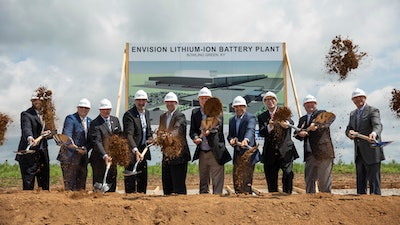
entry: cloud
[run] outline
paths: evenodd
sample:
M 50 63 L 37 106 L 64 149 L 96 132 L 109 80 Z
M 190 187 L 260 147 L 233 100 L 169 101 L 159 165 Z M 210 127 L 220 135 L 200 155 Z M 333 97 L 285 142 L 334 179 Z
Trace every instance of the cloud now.
M 399 73 L 400 47 L 400 32 L 396 22 L 400 20 L 400 2 L 395 0 L 337 1 L 320 1 L 316 0 L 298 1 L 269 1 L 257 0 L 249 2 L 240 0 L 204 1 L 189 0 L 185 1 L 173 0 L 100 2 L 91 0 L 83 0 L 78 4 L 66 1 L 40 1 L 32 4 L 16 1 L 0 0 L 0 86 L 0 112 L 10 113 L 14 121 L 7 134 L 10 137 L 19 137 L 19 113 L 30 106 L 29 97 L 38 86 L 44 85 L 53 90 L 60 130 L 65 116 L 75 111 L 75 107 L 80 98 L 87 97 L 94 105 L 89 116 L 94 117 L 98 114 L 97 107 L 99 100 L 105 97 L 109 98 L 116 107 L 123 53 L 125 42 L 286 42 L 300 102 L 307 93 L 315 95 L 318 99 L 320 108 L 334 111 L 338 118 L 332 126 L 332 132 L 338 152 L 346 159 L 352 159 L 352 143 L 344 137 L 344 129 L 347 124 L 349 112 L 355 108 L 350 99 L 351 91 L 357 87 L 363 88 L 368 94 L 368 103 L 380 109 L 384 126 L 383 137 L 396 141 L 385 148 L 385 153 L 400 162 L 400 156 L 395 150 L 399 148 L 398 139 L 399 119 L 393 117 L 388 106 L 391 89 L 400 87 Z M 368 53 L 368 57 L 362 62 L 357 70 L 353 71 L 345 81 L 338 82 L 339 76 L 325 74 L 324 57 L 329 49 L 331 40 L 337 35 L 348 37 L 360 46 L 360 50 Z M 289 89 L 289 107 L 295 108 L 293 92 Z M 16 143 L 5 143 L 15 148 Z M 0 156 L 6 150 L 1 146 Z

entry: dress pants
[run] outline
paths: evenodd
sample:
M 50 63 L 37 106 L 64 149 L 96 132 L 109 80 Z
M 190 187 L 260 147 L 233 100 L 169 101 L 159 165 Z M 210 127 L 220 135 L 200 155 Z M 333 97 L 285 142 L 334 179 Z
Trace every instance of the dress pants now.
M 106 166 L 104 160 L 98 160 L 94 162 L 91 162 L 93 177 L 93 185 L 97 182 L 103 184 L 103 179 L 105 174 L 106 168 Z M 117 176 L 117 168 L 116 164 L 112 164 L 108 172 L 106 179 L 106 183 L 110 185 L 110 189 L 106 192 L 115 192 L 116 190 Z
M 234 157 L 233 168 L 233 181 L 234 185 L 235 193 L 252 193 L 252 189 L 251 189 L 253 178 L 254 168 L 255 166 L 250 164 L 250 162 L 241 157 L 240 154 L 239 154 Z
M 199 167 L 200 187 L 199 194 L 209 193 L 210 180 L 212 183 L 213 194 L 223 194 L 224 178 L 224 165 L 220 165 L 216 160 L 212 151 L 213 150 L 207 151 L 200 151 L 199 156 Z
M 368 183 L 369 183 L 370 193 L 371 194 L 381 195 L 381 178 L 380 171 L 381 163 L 370 164 L 370 165 L 366 163 L 363 159 L 360 154 L 357 157 L 355 162 L 356 166 L 356 176 L 357 190 L 357 194 L 367 194 Z
M 138 174 L 130 176 L 125 176 L 124 179 L 125 189 L 125 193 L 135 193 L 137 192 L 142 193 L 146 193 L 147 189 L 148 172 L 147 167 L 147 160 L 144 159 L 143 161 L 139 162 L 137 166 L 137 170 Z M 132 171 L 133 168 L 136 161 L 132 163 L 127 167 L 125 169 Z
M 169 162 L 163 162 L 162 169 L 162 182 L 164 195 L 177 194 L 187 194 L 186 183 L 186 179 L 188 164 L 187 162 L 181 164 L 173 165 L 167 163 Z
M 282 174 L 282 188 L 283 192 L 290 194 L 292 193 L 293 187 L 293 179 L 294 175 L 292 171 L 293 165 L 293 161 L 289 162 L 285 162 L 280 158 L 279 158 L 275 160 L 273 164 L 264 164 L 264 172 L 266 177 L 268 189 L 268 192 L 278 192 L 278 178 L 279 170 L 281 169 L 283 173 Z
M 60 161 L 60 165 L 62 170 L 64 182 L 64 189 L 74 191 L 85 190 L 86 186 L 87 170 L 87 162 L 86 155 L 74 154 L 70 160 L 71 161 L 61 162 Z
M 332 185 L 332 174 L 333 162 L 333 158 L 329 158 L 321 160 L 317 160 L 311 153 L 306 157 L 305 164 L 305 171 L 304 173 L 305 177 L 306 189 L 306 193 L 316 193 L 316 181 L 318 184 L 318 190 L 321 192 L 331 193 Z
M 19 161 L 20 170 L 23 182 L 23 190 L 34 190 L 35 176 L 37 180 L 38 186 L 44 190 L 49 190 L 49 163 L 46 159 L 45 154 L 48 154 L 46 149 L 42 149 L 44 150 L 39 150 L 32 154 L 27 154 L 22 157 Z

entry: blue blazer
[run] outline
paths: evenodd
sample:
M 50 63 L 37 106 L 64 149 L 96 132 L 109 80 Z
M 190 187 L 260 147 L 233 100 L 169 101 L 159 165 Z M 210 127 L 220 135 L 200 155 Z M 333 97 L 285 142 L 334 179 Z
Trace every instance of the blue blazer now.
M 85 135 L 84 129 L 82 124 L 82 120 L 77 112 L 75 113 L 67 116 L 65 119 L 62 133 L 72 138 L 74 142 L 78 147 L 82 147 L 84 146 L 87 150 L 88 152 L 92 147 L 92 145 L 89 136 L 89 130 L 90 124 L 92 121 L 92 119 L 88 117 L 86 118 L 87 134 Z M 66 151 L 60 151 L 57 160 L 61 161 L 65 161 L 66 160 L 71 159 L 74 154 L 78 154 L 75 149 L 72 149 L 66 148 Z
M 248 143 L 251 147 L 255 146 L 255 133 L 256 119 L 254 115 L 250 113 L 246 112 L 245 112 L 242 119 L 240 124 L 239 127 L 238 134 L 236 131 L 236 115 L 229 119 L 229 132 L 227 137 L 228 143 L 232 139 L 236 137 L 237 137 L 239 142 L 243 141 L 246 137 L 249 140 Z M 242 154 L 246 151 L 245 150 L 238 146 L 234 146 L 234 159 L 236 156 L 237 152 L 238 152 Z

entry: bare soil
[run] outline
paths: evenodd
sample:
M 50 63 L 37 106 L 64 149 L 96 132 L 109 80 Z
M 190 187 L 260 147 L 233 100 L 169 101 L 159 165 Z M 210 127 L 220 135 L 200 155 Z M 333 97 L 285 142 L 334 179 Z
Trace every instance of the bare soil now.
M 145 194 L 95 193 L 91 191 L 72 192 L 63 190 L 61 183 L 52 186 L 50 191 L 37 190 L 31 191 L 22 191 L 20 187 L 8 187 L 0 189 L 0 224 L 127 224 L 400 224 L 400 196 L 352 195 L 343 195 L 319 193 L 315 194 L 303 194 L 304 182 L 303 174 L 296 174 L 294 181 L 296 193 L 289 195 L 282 193 L 263 193 L 259 195 L 232 194 L 216 195 L 198 195 L 200 194 L 167 196 Z M 355 188 L 355 174 L 342 174 L 333 176 L 333 189 Z M 382 188 L 400 188 L 400 174 L 382 174 Z M 258 189 L 266 189 L 265 177 L 261 174 L 255 174 L 253 186 Z M 150 177 L 148 190 L 154 190 L 157 186 L 161 189 L 161 177 Z M 187 181 L 188 189 L 198 189 L 198 176 L 188 176 Z M 225 179 L 225 185 L 233 187 L 231 175 L 227 175 Z M 118 181 L 118 189 L 123 190 L 123 181 Z

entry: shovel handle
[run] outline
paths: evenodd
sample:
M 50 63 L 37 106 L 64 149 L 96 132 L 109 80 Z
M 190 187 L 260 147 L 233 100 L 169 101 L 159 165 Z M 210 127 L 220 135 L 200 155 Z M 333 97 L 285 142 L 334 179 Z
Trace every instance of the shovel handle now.
M 374 143 L 377 141 L 373 140 L 372 140 L 367 136 L 354 131 L 350 131 L 349 133 L 353 136 L 357 138 L 358 138 L 371 142 L 369 143 Z
M 141 158 L 143 158 L 147 151 L 148 151 L 149 147 L 153 146 L 155 144 L 152 143 L 146 146 L 141 154 Z
M 109 170 L 111 166 L 112 162 L 107 162 L 106 165 L 106 170 Z

